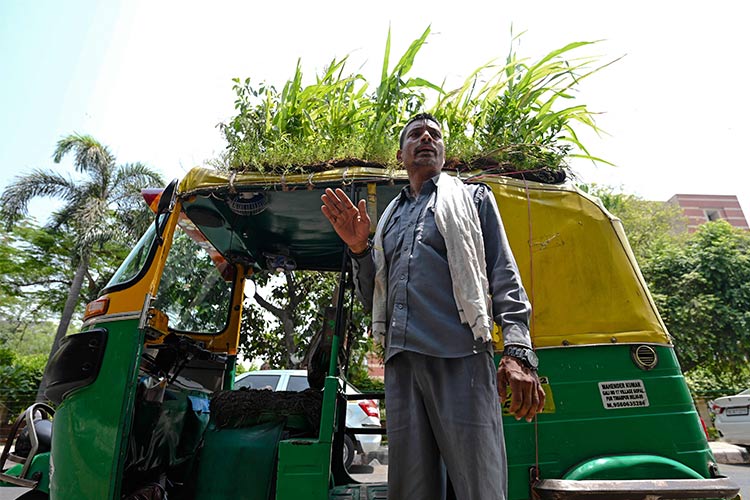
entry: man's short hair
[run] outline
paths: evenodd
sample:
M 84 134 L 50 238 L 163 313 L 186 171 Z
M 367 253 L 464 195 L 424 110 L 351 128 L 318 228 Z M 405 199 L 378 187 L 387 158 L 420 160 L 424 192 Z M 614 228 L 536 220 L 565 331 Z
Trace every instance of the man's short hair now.
M 429 113 L 424 112 L 413 116 L 407 122 L 404 126 L 400 134 L 399 139 L 399 148 L 402 149 L 406 131 L 410 124 L 416 121 L 423 120 L 428 120 L 433 122 L 442 130 L 441 124 L 439 122 L 434 116 Z

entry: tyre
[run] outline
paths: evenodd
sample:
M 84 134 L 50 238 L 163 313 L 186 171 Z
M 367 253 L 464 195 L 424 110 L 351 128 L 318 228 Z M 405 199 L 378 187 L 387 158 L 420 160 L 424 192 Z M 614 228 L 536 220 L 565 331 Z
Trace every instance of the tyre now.
M 38 490 L 31 490 L 16 498 L 19 500 L 49 500 L 49 495 Z
M 344 438 L 343 454 L 342 456 L 345 469 L 348 471 L 354 459 L 355 453 L 355 445 L 353 439 L 349 435 L 345 435 Z

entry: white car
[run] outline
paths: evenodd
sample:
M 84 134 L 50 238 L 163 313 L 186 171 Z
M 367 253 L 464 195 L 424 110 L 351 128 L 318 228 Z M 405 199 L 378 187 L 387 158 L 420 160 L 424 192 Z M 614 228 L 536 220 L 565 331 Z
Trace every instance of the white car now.
M 711 409 L 715 415 L 714 425 L 725 442 L 741 445 L 750 445 L 750 388 L 736 395 L 723 397 L 715 399 L 711 404 Z
M 243 373 L 236 378 L 234 385 L 234 389 L 245 387 L 253 389 L 270 389 L 276 391 L 302 391 L 308 389 L 307 370 L 262 370 Z M 347 407 L 346 422 L 346 427 L 381 427 L 380 421 L 379 402 L 375 400 L 348 401 Z M 353 461 L 355 452 L 365 455 L 378 449 L 381 442 L 381 434 L 356 434 L 346 433 L 344 441 L 344 463 L 347 470 Z M 355 394 L 361 392 L 347 382 L 346 387 L 346 394 Z

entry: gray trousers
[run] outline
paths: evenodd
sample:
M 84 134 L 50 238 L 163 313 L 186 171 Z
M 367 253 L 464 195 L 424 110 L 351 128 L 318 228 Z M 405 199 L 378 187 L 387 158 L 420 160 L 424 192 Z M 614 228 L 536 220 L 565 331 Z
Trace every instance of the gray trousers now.
M 446 498 L 446 473 L 450 478 L 457 500 L 505 500 L 507 495 L 506 456 L 502 429 L 501 408 L 496 388 L 496 373 L 491 355 L 486 352 L 461 358 L 438 358 L 410 352 L 401 352 L 387 361 L 385 368 L 386 412 L 389 455 L 388 478 L 388 499 L 393 500 L 440 500 Z

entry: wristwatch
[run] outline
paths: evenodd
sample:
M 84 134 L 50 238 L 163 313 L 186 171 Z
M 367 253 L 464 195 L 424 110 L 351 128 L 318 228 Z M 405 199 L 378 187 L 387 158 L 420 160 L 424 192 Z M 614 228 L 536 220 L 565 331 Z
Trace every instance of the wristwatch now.
M 538 367 L 538 358 L 533 350 L 533 349 L 521 346 L 508 345 L 504 347 L 503 355 L 515 358 L 522 362 L 523 365 L 532 370 L 536 371 Z

